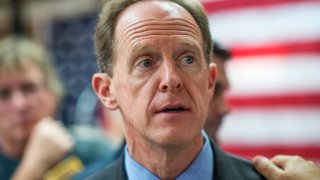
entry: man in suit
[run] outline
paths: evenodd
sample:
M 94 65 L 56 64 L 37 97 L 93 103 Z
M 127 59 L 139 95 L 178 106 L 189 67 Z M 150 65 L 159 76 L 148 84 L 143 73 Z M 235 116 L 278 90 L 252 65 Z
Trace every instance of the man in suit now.
M 209 30 L 207 18 L 200 3 L 195 0 L 173 0 L 169 1 L 153 0 L 148 1 L 136 0 L 111 0 L 104 5 L 97 25 L 95 45 L 98 58 L 98 63 L 102 72 L 94 75 L 92 79 L 93 89 L 105 107 L 112 110 L 119 109 L 122 116 L 126 141 L 126 145 L 123 156 L 113 164 L 92 175 L 89 179 L 244 179 L 262 179 L 250 163 L 241 159 L 227 154 L 222 151 L 211 141 L 203 130 L 208 110 L 210 100 L 213 94 L 216 78 L 216 66 L 209 66 L 212 47 L 211 35 Z

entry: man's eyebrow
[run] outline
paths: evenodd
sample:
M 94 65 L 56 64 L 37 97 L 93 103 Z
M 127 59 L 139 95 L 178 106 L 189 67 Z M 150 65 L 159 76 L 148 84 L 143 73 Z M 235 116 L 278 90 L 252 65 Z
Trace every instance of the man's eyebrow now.
M 173 56 L 175 57 L 179 56 L 181 52 L 188 51 L 189 51 L 193 52 L 197 54 L 197 53 L 201 53 L 201 48 L 198 43 L 197 43 L 193 41 L 184 41 L 184 43 L 183 41 L 178 49 L 177 47 L 177 50 L 173 52 Z
M 130 54 L 131 56 L 135 56 L 143 52 L 150 51 L 150 46 L 152 46 L 152 44 L 143 44 L 139 42 L 132 46 L 131 50 L 132 48 L 132 50 Z
M 143 54 L 147 54 L 151 52 L 152 51 L 151 48 L 153 45 L 151 44 L 144 44 L 140 42 L 139 42 L 135 44 L 134 44 L 130 47 L 131 51 L 129 51 L 129 59 L 128 64 L 129 66 L 134 65 L 132 64 L 136 61 L 134 60 L 139 56 Z
M 182 45 L 183 46 L 189 49 L 194 49 L 200 51 L 200 48 L 199 44 L 193 41 L 191 42 L 189 41 L 185 41 L 187 42 L 183 42 Z

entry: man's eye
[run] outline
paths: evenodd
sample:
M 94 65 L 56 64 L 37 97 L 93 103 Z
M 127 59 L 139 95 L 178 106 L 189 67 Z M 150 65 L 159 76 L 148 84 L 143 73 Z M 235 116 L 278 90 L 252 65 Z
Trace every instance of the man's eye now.
M 187 56 L 183 58 L 184 62 L 188 64 L 192 64 L 194 62 L 194 58 L 191 56 Z
M 149 60 L 144 60 L 140 62 L 139 62 L 138 66 L 145 68 L 152 66 L 154 63 L 153 61 Z

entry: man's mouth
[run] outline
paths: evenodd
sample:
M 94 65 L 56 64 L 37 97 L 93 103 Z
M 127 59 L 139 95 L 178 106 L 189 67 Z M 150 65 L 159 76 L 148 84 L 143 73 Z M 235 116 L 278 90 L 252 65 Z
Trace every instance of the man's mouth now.
M 181 112 L 187 111 L 191 110 L 186 107 L 182 105 L 168 105 L 162 108 L 158 111 L 156 112 L 159 113 L 170 113 Z
M 167 108 L 160 112 L 178 112 L 186 110 L 181 107 L 177 107 L 179 108 Z

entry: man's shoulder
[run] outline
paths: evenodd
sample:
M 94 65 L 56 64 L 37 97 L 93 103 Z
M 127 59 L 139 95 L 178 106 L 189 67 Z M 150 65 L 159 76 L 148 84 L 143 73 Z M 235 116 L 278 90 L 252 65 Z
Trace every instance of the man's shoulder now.
M 254 168 L 251 162 L 242 158 L 229 154 L 221 150 L 217 146 L 213 145 L 214 150 L 215 164 L 215 171 L 214 173 L 215 179 L 231 179 L 256 180 L 260 180 L 264 179 Z
M 239 157 L 233 155 L 227 154 L 227 156 L 229 156 L 235 166 L 239 171 L 243 175 L 244 179 L 264 179 L 262 175 L 261 175 L 256 171 L 251 162 L 245 159 L 243 159 Z
M 117 165 L 116 167 L 115 163 L 113 163 L 105 167 L 91 175 L 86 178 L 87 180 L 91 180 L 108 179 L 116 179 L 117 175 Z
M 104 179 L 117 180 L 126 180 L 127 178 L 124 167 L 123 160 L 123 154 L 119 159 L 103 168 L 91 175 L 84 179 L 89 180 L 100 180 Z

